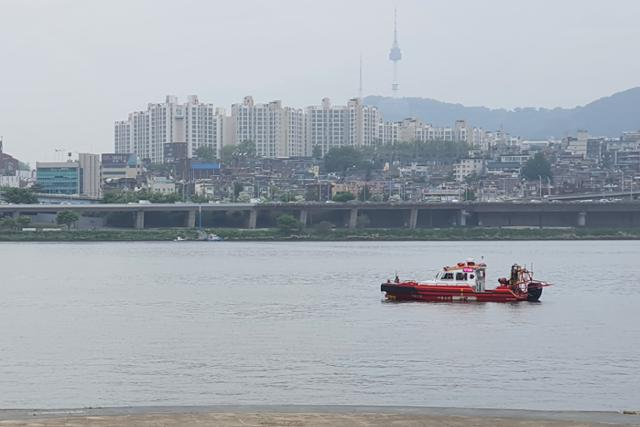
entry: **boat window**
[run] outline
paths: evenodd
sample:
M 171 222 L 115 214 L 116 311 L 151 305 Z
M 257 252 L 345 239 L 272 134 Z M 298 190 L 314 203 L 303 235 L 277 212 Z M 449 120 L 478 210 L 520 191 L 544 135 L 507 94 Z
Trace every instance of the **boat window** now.
M 453 280 L 453 273 L 450 272 L 442 274 L 441 279 L 442 280 Z
M 474 277 L 474 274 L 470 274 L 469 277 L 470 279 L 474 279 L 475 275 Z
M 459 272 L 457 273 L 456 274 L 456 281 L 464 281 L 468 278 L 467 277 L 466 273 Z

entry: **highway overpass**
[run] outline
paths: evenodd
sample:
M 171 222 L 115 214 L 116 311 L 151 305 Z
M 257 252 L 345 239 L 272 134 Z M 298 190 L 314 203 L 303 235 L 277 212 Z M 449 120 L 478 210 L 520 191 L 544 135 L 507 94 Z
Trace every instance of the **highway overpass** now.
M 640 191 L 635 190 L 633 191 L 619 191 L 611 192 L 589 193 L 581 193 L 558 195 L 553 195 L 546 198 L 547 200 L 570 201 L 581 201 L 588 200 L 597 201 L 604 200 L 625 199 L 632 200 L 637 199 L 640 195 Z
M 360 226 L 374 228 L 406 228 L 487 227 L 588 227 L 617 228 L 640 227 L 640 202 L 629 201 L 612 203 L 592 202 L 562 203 L 452 203 L 275 203 L 253 204 L 199 204 L 187 203 L 165 204 L 93 204 L 71 205 L 62 204 L 0 205 L 0 216 L 30 215 L 35 222 L 53 222 L 57 213 L 68 210 L 76 212 L 86 218 L 95 218 L 95 227 L 109 225 L 109 219 L 118 218 L 120 226 L 137 228 L 176 227 L 193 227 L 197 226 L 255 228 L 274 227 L 278 216 L 282 214 L 292 214 L 306 226 L 313 226 L 325 221 L 336 227 L 353 228 Z

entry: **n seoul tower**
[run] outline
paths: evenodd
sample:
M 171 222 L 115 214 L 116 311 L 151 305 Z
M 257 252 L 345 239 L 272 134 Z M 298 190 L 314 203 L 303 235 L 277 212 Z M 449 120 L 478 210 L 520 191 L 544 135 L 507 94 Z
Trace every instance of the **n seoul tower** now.
M 398 79 L 398 75 L 397 70 L 398 62 L 402 59 L 402 55 L 401 50 L 398 43 L 397 32 L 397 10 L 398 9 L 394 8 L 394 41 L 389 53 L 389 58 L 393 63 L 393 74 L 392 91 L 393 97 L 397 97 L 399 88 Z

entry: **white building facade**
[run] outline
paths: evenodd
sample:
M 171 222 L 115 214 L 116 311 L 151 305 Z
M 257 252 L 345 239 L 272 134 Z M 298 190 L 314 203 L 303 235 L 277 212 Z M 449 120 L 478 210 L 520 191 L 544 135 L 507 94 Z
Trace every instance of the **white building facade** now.
M 127 120 L 114 122 L 114 149 L 116 153 L 132 153 L 138 155 L 141 159 L 148 160 L 153 163 L 161 163 L 163 159 L 163 148 L 165 143 L 187 143 L 189 158 L 201 146 L 213 147 L 219 155 L 222 146 L 223 124 L 223 116 L 224 112 L 217 109 L 211 104 L 200 103 L 196 95 L 189 97 L 187 103 L 180 104 L 176 96 L 167 96 L 164 103 L 149 103 L 146 111 L 142 111 L 130 113 Z
M 255 146 L 257 157 L 274 158 L 303 157 L 312 155 L 306 141 L 304 110 L 290 107 L 283 107 L 282 102 L 278 100 L 263 104 L 256 104 L 251 96 L 246 96 L 242 103 L 232 105 L 230 119 L 233 130 L 231 143 L 236 145 L 243 142 L 252 142 Z
M 480 146 L 484 139 L 484 131 L 480 128 L 470 128 L 464 120 L 459 120 L 455 122 L 454 127 L 435 127 L 418 119 L 411 118 L 396 122 L 387 122 L 381 123 L 379 133 L 382 144 L 395 144 L 399 142 L 466 142 L 473 146 Z
M 380 126 L 382 122 L 382 115 L 376 107 L 363 105 L 359 98 L 352 99 L 344 106 L 333 106 L 328 98 L 324 98 L 320 106 L 311 106 L 306 108 L 306 130 L 309 147 L 319 147 L 323 156 L 333 148 L 345 146 L 361 147 L 374 145 L 380 141 Z
M 140 159 L 160 164 L 164 157 L 164 143 L 187 143 L 187 157 L 193 157 L 198 149 L 203 146 L 212 147 L 220 158 L 223 145 L 236 145 L 249 140 L 254 145 L 257 157 L 275 158 L 310 157 L 317 148 L 322 156 L 333 148 L 347 146 L 359 148 L 383 144 L 395 144 L 401 142 L 467 142 L 471 147 L 487 150 L 503 138 L 503 132 L 492 133 L 468 125 L 465 120 L 457 120 L 452 127 L 435 127 L 418 119 L 412 118 L 394 122 L 384 122 L 382 115 L 376 107 L 364 105 L 360 98 L 351 99 L 344 105 L 332 105 L 328 98 L 324 98 L 320 105 L 310 106 L 303 109 L 283 106 L 278 100 L 262 104 L 256 104 L 251 96 L 246 96 L 241 103 L 232 104 L 230 115 L 226 116 L 224 109 L 216 108 L 211 104 L 201 103 L 196 96 L 189 96 L 186 103 L 180 104 L 176 96 L 167 96 L 165 102 L 148 104 L 147 110 L 130 113 L 127 120 L 114 122 L 114 143 L 115 153 L 135 153 Z

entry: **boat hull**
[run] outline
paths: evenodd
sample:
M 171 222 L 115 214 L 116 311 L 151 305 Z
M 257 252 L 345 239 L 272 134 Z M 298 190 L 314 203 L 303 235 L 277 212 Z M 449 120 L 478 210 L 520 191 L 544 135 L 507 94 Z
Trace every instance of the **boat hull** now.
M 386 293 L 386 298 L 390 300 L 399 301 L 451 302 L 503 302 L 536 301 L 541 297 L 542 288 L 536 287 L 533 293 L 533 288 L 527 292 L 515 292 L 510 288 L 506 286 L 480 292 L 476 292 L 473 288 L 466 286 L 445 286 L 423 285 L 412 282 L 406 283 L 383 283 L 381 286 L 381 291 Z

